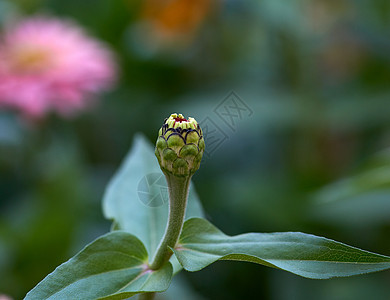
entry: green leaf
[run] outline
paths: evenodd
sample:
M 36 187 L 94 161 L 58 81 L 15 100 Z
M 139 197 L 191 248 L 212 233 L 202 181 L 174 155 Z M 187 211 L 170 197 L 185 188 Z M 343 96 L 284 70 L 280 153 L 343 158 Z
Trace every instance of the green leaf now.
M 107 234 L 97 239 L 87 246 L 75 256 L 68 261 L 61 265 L 45 278 L 32 290 L 26 296 L 25 300 L 64 299 L 125 299 L 139 293 L 148 292 L 160 292 L 166 290 L 169 286 L 172 276 L 172 266 L 168 262 L 162 269 L 155 271 L 148 270 L 146 264 L 148 258 L 146 250 L 141 241 L 134 236 L 126 232 L 118 231 Z
M 354 175 L 330 184 L 320 190 L 315 197 L 316 202 L 321 203 L 328 203 L 351 198 L 369 193 L 382 192 L 382 191 L 389 192 L 390 190 L 390 148 L 379 152 L 372 156 L 361 170 Z
M 288 271 L 304 277 L 316 279 L 326 279 L 334 277 L 342 277 L 390 269 L 390 257 L 377 254 L 362 250 L 328 239 L 312 235 L 294 232 L 278 233 L 251 233 L 234 236 L 227 236 L 205 219 L 194 218 L 185 222 L 179 243 L 174 252 L 182 266 L 189 271 L 197 271 L 218 260 L 234 260 L 251 262 Z
M 312 206 L 308 214 L 310 218 L 316 221 L 330 222 L 344 224 L 349 224 L 355 227 L 363 226 L 366 227 L 376 225 L 387 224 L 390 217 L 390 201 L 388 201 L 390 194 L 390 149 L 387 149 L 372 156 L 359 172 L 351 176 L 327 185 L 319 190 L 313 197 Z
M 132 149 L 127 156 L 120 169 L 109 184 L 103 199 L 103 208 L 106 218 L 112 219 L 116 222 L 115 227 L 133 234 L 139 238 L 147 248 L 148 253 L 152 256 L 155 252 L 158 245 L 165 231 L 168 215 L 168 196 L 167 187 L 164 175 L 161 171 L 154 153 L 154 147 L 141 135 L 137 135 L 134 140 Z M 186 215 L 186 218 L 203 216 L 202 208 L 192 184 L 191 184 Z
M 384 191 L 389 192 L 390 190 L 390 165 L 385 165 L 379 167 L 368 170 L 357 175 L 351 177 L 331 184 L 327 186 L 320 190 L 316 197 L 316 201 L 320 203 L 328 203 L 342 200 L 358 196 L 364 194 L 372 192 Z

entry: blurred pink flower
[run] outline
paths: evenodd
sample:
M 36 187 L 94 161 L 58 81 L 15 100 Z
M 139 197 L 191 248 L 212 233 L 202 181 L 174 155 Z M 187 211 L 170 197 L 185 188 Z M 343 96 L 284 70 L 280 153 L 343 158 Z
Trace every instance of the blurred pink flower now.
M 15 26 L 6 29 L 0 39 L 0 107 L 16 108 L 29 117 L 38 118 L 50 111 L 55 111 L 64 116 L 69 116 L 86 107 L 91 103 L 93 95 L 110 87 L 115 79 L 116 69 L 111 53 L 105 46 L 85 34 L 82 30 L 72 23 L 58 19 L 42 17 L 34 17 L 23 21 Z

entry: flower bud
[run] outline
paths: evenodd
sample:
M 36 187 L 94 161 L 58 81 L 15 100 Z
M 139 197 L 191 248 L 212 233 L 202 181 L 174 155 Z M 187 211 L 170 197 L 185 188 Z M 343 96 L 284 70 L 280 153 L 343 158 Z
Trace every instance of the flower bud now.
M 188 176 L 193 174 L 199 167 L 205 147 L 202 130 L 196 120 L 190 117 L 187 119 L 181 114 L 177 114 L 175 113 L 165 120 L 163 126 L 159 131 L 159 135 L 156 143 L 155 154 L 163 171 L 170 173 L 176 176 Z

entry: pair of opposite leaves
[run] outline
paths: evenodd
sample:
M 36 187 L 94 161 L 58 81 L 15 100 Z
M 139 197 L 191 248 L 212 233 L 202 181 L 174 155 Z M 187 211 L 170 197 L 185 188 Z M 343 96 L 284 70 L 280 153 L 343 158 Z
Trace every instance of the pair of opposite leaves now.
M 290 232 L 282 233 L 251 233 L 235 236 L 227 236 L 202 217 L 202 210 L 194 189 L 190 189 L 186 220 L 179 242 L 170 261 L 159 270 L 151 271 L 147 266 L 150 254 L 154 254 L 164 232 L 167 219 L 167 205 L 156 207 L 148 207 L 138 200 L 137 189 L 140 181 L 148 174 L 154 174 L 155 182 L 150 182 L 150 198 L 167 191 L 159 182 L 162 175 L 153 153 L 153 148 L 142 136 L 137 136 L 132 149 L 118 172 L 108 186 L 103 203 L 104 213 L 107 218 L 114 220 L 116 230 L 96 239 L 75 256 L 52 272 L 27 294 L 26 299 L 124 299 L 140 293 L 153 292 L 162 292 L 168 288 L 172 278 L 182 267 L 189 271 L 197 271 L 218 260 L 235 260 L 252 262 L 288 271 L 307 278 L 322 279 L 355 275 L 378 271 L 390 268 L 390 257 L 372 253 L 324 238 L 306 234 Z

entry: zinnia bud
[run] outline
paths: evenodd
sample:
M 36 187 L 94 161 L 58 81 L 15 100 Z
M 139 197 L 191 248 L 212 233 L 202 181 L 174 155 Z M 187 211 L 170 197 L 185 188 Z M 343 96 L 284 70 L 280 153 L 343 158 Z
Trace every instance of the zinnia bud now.
M 175 114 L 166 119 L 162 127 L 159 132 L 159 136 L 156 143 L 155 153 L 162 170 L 176 176 L 188 176 L 193 174 L 199 167 L 205 147 L 202 130 L 196 120 L 190 117 L 187 119 L 181 114 Z

